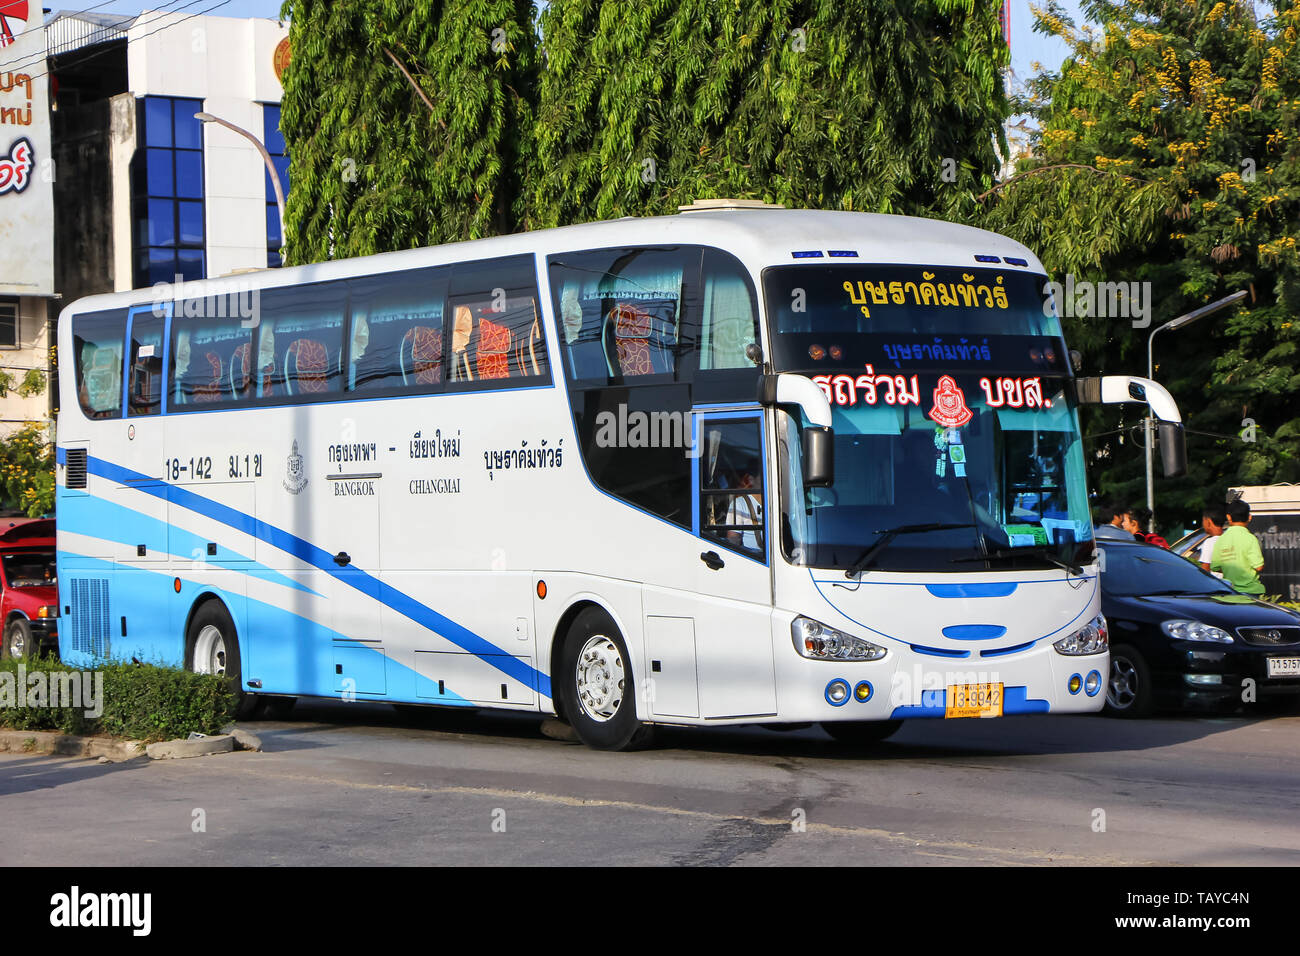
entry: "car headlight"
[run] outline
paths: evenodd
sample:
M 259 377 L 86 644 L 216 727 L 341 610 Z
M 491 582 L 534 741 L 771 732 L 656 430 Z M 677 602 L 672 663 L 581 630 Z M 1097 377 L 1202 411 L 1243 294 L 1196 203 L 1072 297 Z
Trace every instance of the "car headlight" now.
M 59 616 L 57 604 L 50 606 L 41 606 L 38 610 L 37 617 L 42 619 L 55 618 Z
M 800 615 L 792 621 L 791 628 L 794 646 L 801 655 L 809 659 L 835 661 L 874 661 L 885 657 L 887 649 Z
M 1233 637 L 1227 632 L 1220 628 L 1192 620 L 1168 620 L 1161 623 L 1161 630 L 1170 637 L 1181 640 L 1222 643 L 1233 643 Z
M 1055 642 L 1053 646 L 1058 653 L 1069 656 L 1079 656 L 1103 653 L 1108 650 L 1108 628 L 1104 616 L 1099 614 L 1086 625 L 1065 638 Z

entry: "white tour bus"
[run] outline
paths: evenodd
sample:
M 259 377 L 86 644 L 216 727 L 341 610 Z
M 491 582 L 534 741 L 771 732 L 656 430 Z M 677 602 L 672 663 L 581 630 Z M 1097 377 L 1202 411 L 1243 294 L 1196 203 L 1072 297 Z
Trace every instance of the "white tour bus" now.
M 1160 420 L 1166 469 L 1180 468 L 1181 424 L 1169 393 L 1144 378 L 1076 379 L 1039 261 L 1024 246 L 985 231 L 931 220 L 716 201 L 673 216 L 605 222 L 81 299 L 60 315 L 57 510 L 62 657 L 74 666 L 130 657 L 229 675 L 247 715 L 299 695 L 558 714 L 593 748 L 620 749 L 643 743 L 652 724 L 819 723 L 840 740 L 880 740 L 907 718 L 1097 711 L 1104 702 L 1108 662 L 1077 412 L 1079 402 L 1144 402 Z

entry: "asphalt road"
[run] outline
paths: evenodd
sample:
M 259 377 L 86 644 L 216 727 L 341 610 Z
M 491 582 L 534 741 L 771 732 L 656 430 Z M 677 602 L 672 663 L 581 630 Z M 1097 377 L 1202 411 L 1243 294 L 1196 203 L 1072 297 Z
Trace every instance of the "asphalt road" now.
M 0 815 L 21 822 L 25 838 L 0 841 L 1 865 L 590 864 L 1035 864 L 1297 865 L 1300 852 L 1300 716 L 1199 718 L 1168 717 L 1139 722 L 1079 717 L 913 722 L 869 752 L 846 749 L 815 729 L 783 733 L 754 728 L 665 731 L 656 750 L 629 754 L 599 753 L 541 736 L 538 718 L 434 711 L 412 720 L 384 705 L 315 702 L 300 705 L 291 721 L 247 724 L 263 741 L 267 752 L 106 765 L 91 760 L 0 754 Z

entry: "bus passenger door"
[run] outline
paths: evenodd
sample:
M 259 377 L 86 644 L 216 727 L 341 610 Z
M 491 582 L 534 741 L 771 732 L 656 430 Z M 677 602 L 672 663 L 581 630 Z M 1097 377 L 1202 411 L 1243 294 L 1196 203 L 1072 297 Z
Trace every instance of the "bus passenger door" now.
M 682 556 L 695 570 L 694 629 L 700 716 L 718 718 L 776 714 L 777 710 L 771 629 L 771 588 L 768 507 L 769 471 L 766 460 L 762 411 L 758 409 L 694 414 L 693 523 L 696 539 L 690 554 Z

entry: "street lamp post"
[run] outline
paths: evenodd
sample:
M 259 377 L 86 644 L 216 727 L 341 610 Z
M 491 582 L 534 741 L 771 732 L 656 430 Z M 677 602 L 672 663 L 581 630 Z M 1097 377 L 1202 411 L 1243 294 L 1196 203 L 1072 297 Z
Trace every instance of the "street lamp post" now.
M 1148 337 L 1148 355 L 1147 378 L 1154 379 L 1153 352 L 1154 335 L 1161 331 L 1179 328 L 1222 310 L 1244 299 L 1248 293 L 1244 290 L 1235 293 L 1178 317 L 1152 330 Z M 1146 496 L 1147 508 L 1151 515 L 1147 532 L 1155 532 L 1154 505 L 1153 458 L 1154 430 L 1153 420 L 1149 413 L 1145 419 L 1145 450 Z
M 264 145 L 250 132 L 227 121 L 206 112 L 198 112 L 193 116 L 202 122 L 208 122 L 215 123 L 247 139 L 255 146 L 262 157 L 268 171 L 275 194 L 279 218 L 281 241 L 284 242 L 285 203 L 284 196 L 277 172 L 270 156 Z

